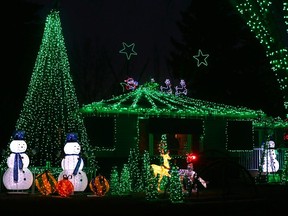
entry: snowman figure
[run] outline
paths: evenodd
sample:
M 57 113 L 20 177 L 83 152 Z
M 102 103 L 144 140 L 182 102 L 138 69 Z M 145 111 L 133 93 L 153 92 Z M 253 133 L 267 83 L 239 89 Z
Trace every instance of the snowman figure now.
M 263 172 L 269 172 L 269 173 L 273 172 L 277 172 L 279 169 L 279 163 L 277 159 L 276 158 L 277 150 L 275 150 L 275 142 L 271 140 L 269 141 L 267 141 L 265 145 L 266 145 L 266 149 L 264 151 L 265 156 L 264 157 L 264 162 L 262 166 Z
M 16 131 L 14 135 L 13 139 L 10 144 L 10 150 L 11 152 L 8 158 L 7 157 L 7 162 L 8 168 L 3 175 L 3 183 L 7 190 L 13 191 L 26 190 L 27 190 L 32 186 L 33 182 L 33 174 L 28 168 L 30 161 L 29 157 L 28 156 L 25 152 L 27 148 L 27 145 L 24 139 L 25 133 L 24 131 Z
M 84 162 L 80 155 L 81 147 L 79 143 L 77 142 L 78 138 L 77 134 L 73 133 L 69 133 L 66 137 L 66 143 L 64 146 L 64 150 L 65 156 L 62 160 L 61 162 L 61 166 L 63 170 L 59 175 L 58 177 L 58 181 L 62 180 L 65 176 L 67 176 L 70 182 L 73 184 L 75 192 L 80 191 L 80 192 L 85 190 L 88 184 L 88 179 L 86 173 L 82 170 L 84 166 Z

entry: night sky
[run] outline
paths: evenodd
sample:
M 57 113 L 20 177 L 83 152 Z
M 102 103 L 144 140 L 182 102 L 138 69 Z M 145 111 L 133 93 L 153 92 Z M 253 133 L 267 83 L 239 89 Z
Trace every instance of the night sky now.
M 196 59 L 190 59 L 195 63 L 190 73 L 206 75 L 202 79 L 186 81 L 191 97 L 232 105 L 244 106 L 253 109 L 261 109 L 269 115 L 284 117 L 284 110 L 282 96 L 275 77 L 265 56 L 265 51 L 228 3 L 229 1 L 193 0 L 61 0 L 59 6 L 63 33 L 70 62 L 71 71 L 80 105 L 89 103 L 123 93 L 119 82 L 131 76 L 142 85 L 153 77 L 161 86 L 168 77 L 176 87 L 180 81 L 181 71 L 176 71 L 166 62 L 170 55 L 176 49 L 172 44 L 171 40 L 183 43 L 183 34 L 180 30 L 178 24 L 183 18 L 181 14 L 191 6 L 194 23 L 191 27 L 191 37 L 198 46 L 192 49 L 191 53 L 197 54 L 199 44 L 204 54 L 209 54 L 206 66 L 202 64 L 198 68 Z M 49 0 L 12 0 L 2 4 L 2 64 L 1 106 L 2 112 L 0 124 L 0 144 L 6 146 L 9 141 L 10 135 L 14 132 L 16 121 L 19 116 L 41 42 L 46 18 L 55 1 Z M 134 43 L 137 55 L 133 55 L 128 62 L 125 55 L 118 52 L 123 48 L 122 42 L 129 44 Z

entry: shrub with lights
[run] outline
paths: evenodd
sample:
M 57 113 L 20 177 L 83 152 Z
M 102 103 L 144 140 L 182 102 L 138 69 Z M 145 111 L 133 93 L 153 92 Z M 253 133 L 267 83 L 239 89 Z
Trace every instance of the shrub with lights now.
M 174 164 L 171 169 L 171 173 L 169 189 L 169 197 L 172 203 L 182 203 L 184 200 L 184 196 L 182 188 L 182 185 L 179 174 L 178 169 Z

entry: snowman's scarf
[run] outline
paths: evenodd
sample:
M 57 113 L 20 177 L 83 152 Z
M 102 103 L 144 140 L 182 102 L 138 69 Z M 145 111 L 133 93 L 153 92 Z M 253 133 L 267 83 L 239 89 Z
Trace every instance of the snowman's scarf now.
M 21 169 L 19 170 L 23 169 L 23 162 L 21 156 L 21 154 L 20 153 L 16 153 L 12 152 L 15 154 L 14 161 L 14 167 L 13 174 L 14 182 L 18 182 L 18 169 Z
M 81 162 L 81 159 L 80 154 L 65 154 L 65 156 L 76 156 L 74 155 L 79 156 L 78 159 L 77 163 L 73 171 L 73 174 L 74 176 L 78 174 L 76 173 L 78 173 Z

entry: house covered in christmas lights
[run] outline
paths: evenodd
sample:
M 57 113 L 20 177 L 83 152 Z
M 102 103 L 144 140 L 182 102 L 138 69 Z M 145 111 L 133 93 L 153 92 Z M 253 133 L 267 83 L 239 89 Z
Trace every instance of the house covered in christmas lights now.
M 205 101 L 189 97 L 185 95 L 176 95 L 161 91 L 158 84 L 154 82 L 149 82 L 121 95 L 82 106 L 79 112 L 83 115 L 88 135 L 91 145 L 95 147 L 95 154 L 97 158 L 106 157 L 110 158 L 127 157 L 129 153 L 130 148 L 138 146 L 141 151 L 147 150 L 151 156 L 160 154 L 157 150 L 162 135 L 166 133 L 167 137 L 168 148 L 173 156 L 184 156 L 189 152 L 205 152 L 212 155 L 216 153 L 232 154 L 236 152 L 243 152 L 252 151 L 254 147 L 259 147 L 262 141 L 266 139 L 268 128 L 277 137 L 281 137 L 283 130 L 282 126 L 279 128 L 267 121 L 268 117 L 263 111 Z M 263 125 L 263 118 L 266 122 Z

